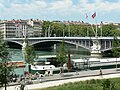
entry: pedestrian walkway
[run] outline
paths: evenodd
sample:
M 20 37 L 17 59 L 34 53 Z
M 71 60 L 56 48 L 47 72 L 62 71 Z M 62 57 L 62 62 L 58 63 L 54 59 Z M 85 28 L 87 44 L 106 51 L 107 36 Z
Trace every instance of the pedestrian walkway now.
M 40 88 L 45 88 L 49 87 L 56 86 L 70 82 L 82 81 L 83 80 L 97 79 L 110 78 L 120 77 L 120 72 L 118 68 L 118 70 L 114 69 L 105 69 L 103 70 L 102 71 L 103 74 L 102 78 L 101 77 L 99 74 L 101 72 L 98 70 L 94 70 L 82 71 L 75 73 L 77 72 L 71 72 L 65 73 L 61 76 L 60 74 L 56 74 L 52 76 L 45 77 L 46 81 L 46 82 L 35 84 L 30 85 L 26 85 L 29 90 Z M 15 90 L 15 86 L 10 86 L 6 88 L 8 89 L 6 90 Z
M 65 73 L 61 76 L 60 74 L 55 74 L 54 76 L 46 77 L 45 76 L 46 81 L 50 81 L 59 80 L 65 79 L 76 78 L 88 77 L 93 76 L 99 76 L 100 72 L 100 70 L 86 70 L 86 71 L 72 72 Z M 120 69 L 118 67 L 117 71 L 115 67 L 114 69 L 103 69 L 102 72 L 103 75 L 115 74 L 120 73 Z

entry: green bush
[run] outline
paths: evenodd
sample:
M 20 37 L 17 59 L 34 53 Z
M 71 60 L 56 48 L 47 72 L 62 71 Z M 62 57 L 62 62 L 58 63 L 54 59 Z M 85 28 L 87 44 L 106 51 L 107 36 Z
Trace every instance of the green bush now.
M 113 79 L 96 79 L 95 81 L 95 79 L 83 81 L 72 83 L 65 84 L 53 87 L 42 89 L 35 89 L 38 90 L 120 90 L 120 78 L 115 78 Z

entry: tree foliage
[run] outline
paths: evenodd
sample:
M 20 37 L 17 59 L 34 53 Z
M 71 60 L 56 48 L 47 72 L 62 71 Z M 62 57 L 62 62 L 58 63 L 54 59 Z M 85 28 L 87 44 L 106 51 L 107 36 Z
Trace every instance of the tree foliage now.
M 106 79 L 105 81 L 104 79 L 103 86 L 103 90 L 117 90 L 114 83 L 112 82 L 108 79 Z
M 34 47 L 27 44 L 26 48 L 25 49 L 26 54 L 25 57 L 25 62 L 29 64 L 33 64 L 34 61 L 37 57 L 35 52 Z
M 113 30 L 112 31 L 112 35 L 114 36 L 118 36 L 119 38 L 120 34 L 120 30 L 115 30 L 117 29 Z
M 60 66 L 61 66 L 65 63 L 67 62 L 67 58 L 66 53 L 64 40 L 63 40 L 60 46 L 60 50 L 58 54 L 57 55 L 57 61 L 60 62 Z
M 7 66 L 9 61 L 10 61 L 10 56 L 6 42 L 4 41 L 2 32 L 0 32 L 0 86 L 2 86 L 8 82 L 7 80 L 8 76 L 9 78 L 10 72 L 12 69 L 12 67 L 9 67 Z
M 119 57 L 120 55 L 120 45 L 119 41 L 116 36 L 114 36 L 113 47 L 112 51 L 113 53 L 114 58 L 115 57 Z
M 104 25 L 102 26 L 103 32 L 103 36 L 113 36 L 113 30 L 117 29 L 116 28 L 113 24 L 108 24 L 110 25 Z
M 50 26 L 50 32 L 51 36 L 55 36 L 55 34 L 58 38 L 59 37 L 63 36 L 63 32 L 64 34 L 64 36 L 69 36 L 69 35 L 75 37 L 73 36 L 78 37 L 76 36 L 83 37 L 88 36 L 92 37 L 95 36 L 92 29 L 93 26 L 95 32 L 96 28 L 96 25 L 91 26 L 90 24 L 76 24 L 68 23 L 70 24 L 65 24 L 61 22 L 44 21 L 43 24 L 43 36 L 45 36 L 45 30 L 48 34 L 48 30 Z M 113 36 L 115 32 L 119 31 L 117 30 L 117 26 L 116 26 L 112 24 L 107 24 L 109 25 L 102 25 L 102 36 Z M 101 36 L 101 27 L 99 27 L 97 28 L 98 36 Z M 120 32 L 119 35 L 120 37 Z

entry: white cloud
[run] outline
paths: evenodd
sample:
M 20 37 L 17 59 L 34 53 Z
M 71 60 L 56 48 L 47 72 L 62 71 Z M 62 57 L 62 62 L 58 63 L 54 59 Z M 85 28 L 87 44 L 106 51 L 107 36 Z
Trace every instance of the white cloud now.
M 54 0 L 48 3 L 47 0 L 27 0 L 26 3 L 21 2 L 18 0 L 12 0 L 12 1 L 9 8 L 7 8 L 4 4 L 3 6 L 3 1 L 5 0 L 1 0 L 0 5 L 0 14 L 1 12 L 0 16 L 4 17 L 8 17 L 8 15 L 12 17 L 12 18 L 16 17 L 14 18 L 23 17 L 32 17 L 30 16 L 37 17 L 45 17 L 49 15 L 55 15 L 55 14 L 61 17 L 67 16 L 68 15 L 75 16 L 77 14 L 84 14 L 88 12 L 90 12 L 90 13 L 94 11 L 100 12 L 104 13 L 103 12 L 107 13 L 105 12 L 110 12 L 114 10 L 119 11 L 120 11 L 120 0 L 117 2 L 113 2 L 113 3 L 103 0 L 94 0 L 94 2 L 92 3 L 89 2 L 89 0 L 78 0 L 78 3 L 76 4 L 72 3 L 75 1 L 73 0 Z
M 55 1 L 51 3 L 50 2 L 49 9 L 52 10 L 61 10 L 59 11 L 63 10 L 67 9 L 67 10 L 72 7 L 72 0 L 57 0 Z
M 104 13 L 106 13 L 114 11 L 118 11 L 119 13 L 120 9 L 120 2 L 111 2 L 113 3 L 103 0 L 96 0 L 93 2 L 89 2 L 89 0 L 81 0 L 83 1 L 80 0 L 78 4 L 75 6 L 74 7 L 74 11 L 84 14 L 86 13 L 90 13 L 95 12 L 95 11 L 103 14 Z
M 15 3 L 15 2 L 10 4 L 12 5 L 8 8 L 5 7 L 5 6 L 0 9 L 0 10 L 4 9 L 4 10 L 1 15 L 3 17 L 9 18 L 7 17 L 14 18 L 20 18 L 25 17 L 23 18 L 27 17 L 26 18 L 30 17 L 31 18 L 35 16 L 39 16 L 37 15 L 41 13 L 39 12 L 44 12 L 46 7 L 47 7 L 47 3 L 43 1 L 33 1 L 30 3 L 24 3 L 26 4 L 19 3 Z
M 24 4 L 20 4 L 14 3 L 11 5 L 11 9 L 18 9 L 19 8 L 21 10 L 29 10 L 27 11 L 32 10 L 36 10 L 40 9 L 38 10 L 46 8 L 47 5 L 46 2 L 42 1 L 36 1 L 34 2 Z
M 79 3 L 85 4 L 88 3 L 89 0 L 79 0 Z

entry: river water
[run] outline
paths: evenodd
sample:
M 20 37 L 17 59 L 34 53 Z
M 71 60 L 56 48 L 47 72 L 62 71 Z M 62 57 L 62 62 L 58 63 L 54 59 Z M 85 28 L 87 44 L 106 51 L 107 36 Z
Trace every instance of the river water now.
M 89 51 L 85 50 L 84 48 L 78 47 L 78 48 L 77 50 L 76 46 L 70 45 L 66 45 L 66 55 L 67 53 L 68 48 L 70 50 L 71 58 L 72 59 L 78 59 L 84 57 L 89 57 L 90 55 Z M 9 49 L 11 56 L 11 60 L 14 61 L 24 61 L 22 53 L 22 49 L 17 49 L 9 48 Z M 38 50 L 40 51 L 37 50 L 35 51 L 37 55 L 37 56 L 50 55 L 56 55 L 56 53 L 58 53 L 60 49 L 60 45 L 58 43 L 57 46 L 56 50 L 53 49 L 53 45 L 50 49 L 51 50 Z M 20 69 L 15 69 L 15 72 L 18 74 L 24 74 L 22 73 L 26 70 L 22 68 Z

